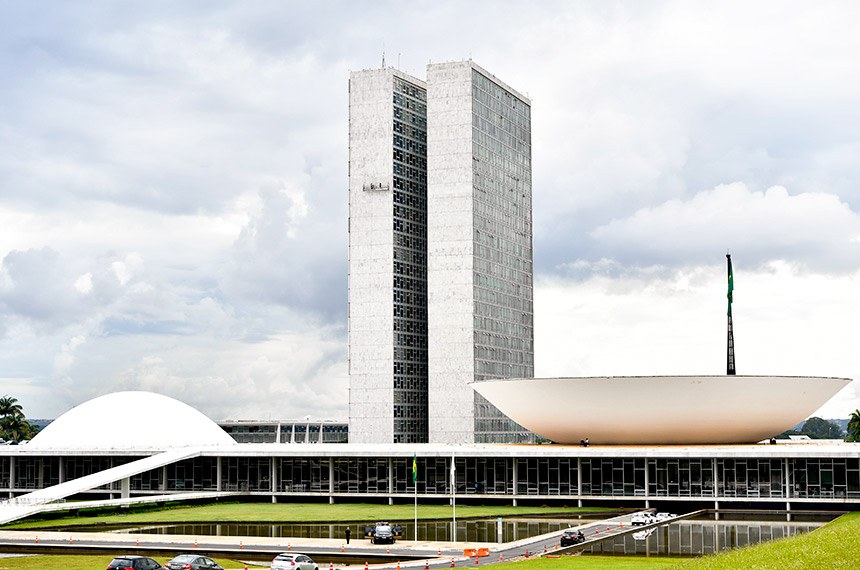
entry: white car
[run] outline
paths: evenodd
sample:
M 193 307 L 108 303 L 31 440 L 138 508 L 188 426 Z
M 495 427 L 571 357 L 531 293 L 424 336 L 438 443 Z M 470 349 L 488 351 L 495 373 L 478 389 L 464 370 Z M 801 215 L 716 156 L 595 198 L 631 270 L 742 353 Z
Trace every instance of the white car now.
M 653 513 L 649 512 L 640 512 L 633 515 L 631 519 L 631 524 L 635 526 L 647 525 L 658 522 L 657 516 L 656 518 Z
M 278 554 L 273 560 L 271 566 L 271 570 L 319 570 L 318 566 L 309 556 L 298 553 L 289 552 Z
M 660 522 L 673 518 L 675 518 L 677 515 L 670 513 L 662 512 L 660 512 L 656 514 L 656 520 Z

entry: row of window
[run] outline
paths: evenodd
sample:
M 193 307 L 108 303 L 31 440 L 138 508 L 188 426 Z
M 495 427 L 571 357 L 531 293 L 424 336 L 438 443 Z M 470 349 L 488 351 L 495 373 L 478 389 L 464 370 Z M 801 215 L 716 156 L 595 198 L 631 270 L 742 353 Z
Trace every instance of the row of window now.
M 425 157 L 412 153 L 404 151 L 398 148 L 394 148 L 392 152 L 392 157 L 394 161 L 400 162 L 410 166 L 414 166 L 425 171 L 427 168 L 427 160 Z
M 395 92 L 401 93 L 419 101 L 426 102 L 426 91 L 423 87 L 417 86 L 402 79 L 400 77 L 394 76 L 394 83 L 393 84 Z
M 393 120 L 393 128 L 394 132 L 408 137 L 426 143 L 426 131 L 413 126 L 408 125 L 399 120 Z
M 422 320 L 401 319 L 398 318 L 394 319 L 393 330 L 397 332 L 415 333 L 427 336 L 427 323 L 426 319 Z
M 422 168 L 406 165 L 401 162 L 393 162 L 393 175 L 406 177 L 425 185 L 427 181 L 426 165 Z
M 393 206 L 393 213 L 394 217 L 426 225 L 427 219 L 427 214 L 426 209 L 422 210 L 417 208 L 401 205 L 395 202 Z
M 506 307 L 528 313 L 533 313 L 533 301 L 526 296 L 519 296 L 509 295 L 490 290 L 484 289 L 480 287 L 475 287 L 474 292 L 475 300 L 486 303 Z
M 578 495 L 652 496 L 860 498 L 860 467 L 858 458 L 774 459 L 644 458 L 489 458 L 459 457 L 456 461 L 456 481 L 458 492 L 548 495 Z M 275 491 L 328 491 L 332 480 L 336 490 L 358 490 L 351 485 L 368 485 L 367 492 L 388 492 L 388 480 L 393 479 L 394 493 L 412 492 L 411 458 L 318 458 L 222 457 L 220 485 L 225 490 L 270 491 L 274 464 Z M 67 481 L 80 466 L 86 466 L 83 476 L 138 459 L 134 457 L 19 457 L 15 457 L 15 489 L 31 489 L 59 483 L 61 471 Z M 132 490 L 215 490 L 219 483 L 217 457 L 197 457 L 136 475 L 131 480 Z M 450 458 L 418 458 L 418 492 L 450 492 Z M 492 418 L 493 410 L 479 401 L 481 429 L 485 434 L 503 434 L 509 426 Z M 0 459 L 0 489 L 10 489 L 11 461 L 8 456 Z M 418 427 L 422 422 L 413 420 L 404 427 Z M 373 481 L 385 481 L 384 485 L 374 487 Z
M 494 81 L 478 71 L 473 69 L 472 77 L 473 89 L 473 96 L 480 101 L 493 107 L 498 112 L 521 115 L 525 118 L 530 118 L 530 105 Z
M 427 269 L 426 264 L 419 264 L 407 263 L 396 259 L 393 263 L 393 270 L 395 275 L 403 276 L 425 281 L 427 277 Z
M 395 292 L 400 291 L 414 291 L 426 294 L 427 288 L 426 278 L 409 277 L 395 274 L 393 277 L 393 285 Z
M 393 142 L 395 147 L 402 149 L 410 153 L 416 154 L 426 158 L 427 155 L 427 148 L 426 144 L 412 139 L 412 138 L 395 133 Z
M 410 97 L 396 91 L 393 94 L 393 101 L 394 105 L 409 109 L 424 117 L 427 115 L 425 99 L 421 100 L 416 100 L 417 98 Z

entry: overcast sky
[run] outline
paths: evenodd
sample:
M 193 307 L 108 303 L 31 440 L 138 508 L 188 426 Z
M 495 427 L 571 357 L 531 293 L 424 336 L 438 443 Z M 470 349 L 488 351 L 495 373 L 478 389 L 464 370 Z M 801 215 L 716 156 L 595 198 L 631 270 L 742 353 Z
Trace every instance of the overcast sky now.
M 532 99 L 535 274 L 536 375 L 725 374 L 725 252 L 731 251 L 735 268 L 735 335 L 738 373 L 860 377 L 857 331 L 860 324 L 860 48 L 860 4 L 853 2 L 466 2 L 324 2 L 38 1 L 0 1 L 0 393 L 18 397 L 29 417 L 54 417 L 91 397 L 118 390 L 149 389 L 183 400 L 213 418 L 347 418 L 347 186 L 348 72 L 388 63 L 423 79 L 427 63 L 471 58 Z M 845 417 L 860 405 L 860 387 L 850 386 L 818 412 L 825 417 Z

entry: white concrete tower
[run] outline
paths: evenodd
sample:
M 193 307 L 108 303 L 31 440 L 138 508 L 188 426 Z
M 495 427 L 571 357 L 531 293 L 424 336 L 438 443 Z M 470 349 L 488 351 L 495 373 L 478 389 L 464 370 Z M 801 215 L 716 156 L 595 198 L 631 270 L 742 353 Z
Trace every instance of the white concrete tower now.
M 355 443 L 427 442 L 426 184 L 426 90 L 424 82 L 390 68 L 352 72 L 349 85 L 349 411 L 349 441 Z
M 471 61 L 427 65 L 428 167 L 428 205 L 429 429 L 431 443 L 509 442 L 530 441 L 533 436 L 473 391 L 469 383 L 493 378 L 533 376 L 533 283 L 530 101 Z

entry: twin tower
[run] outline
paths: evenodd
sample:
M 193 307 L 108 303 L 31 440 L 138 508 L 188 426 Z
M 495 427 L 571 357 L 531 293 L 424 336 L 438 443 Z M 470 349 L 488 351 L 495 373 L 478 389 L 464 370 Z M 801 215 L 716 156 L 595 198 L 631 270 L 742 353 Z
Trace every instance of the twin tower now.
M 349 82 L 349 436 L 350 443 L 493 443 L 531 441 L 533 436 L 476 393 L 468 384 L 488 379 L 533 377 L 534 369 L 531 116 L 529 99 L 471 61 L 427 65 L 425 82 L 392 68 L 352 72 Z

